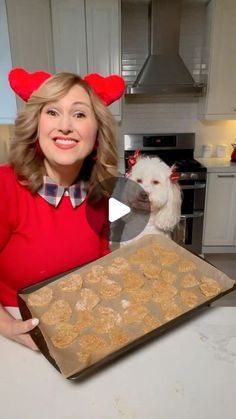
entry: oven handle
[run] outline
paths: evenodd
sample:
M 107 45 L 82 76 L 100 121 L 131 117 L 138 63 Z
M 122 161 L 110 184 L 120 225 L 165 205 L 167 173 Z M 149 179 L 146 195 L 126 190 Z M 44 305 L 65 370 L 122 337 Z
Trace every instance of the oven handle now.
M 195 189 L 204 189 L 206 187 L 206 183 L 196 183 L 198 184 L 190 185 L 181 185 L 180 183 L 180 186 L 182 190 Z
M 182 215 L 181 213 L 181 219 L 184 219 L 182 220 L 189 218 L 198 218 L 203 216 L 204 214 L 204 212 L 202 211 L 195 211 L 194 213 L 190 214 L 184 214 Z

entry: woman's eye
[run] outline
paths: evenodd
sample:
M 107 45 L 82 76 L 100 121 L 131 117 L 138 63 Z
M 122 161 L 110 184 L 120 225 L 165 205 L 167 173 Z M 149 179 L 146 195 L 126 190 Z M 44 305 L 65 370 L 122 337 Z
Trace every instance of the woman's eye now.
M 155 185 L 158 185 L 159 183 L 159 181 L 158 180 L 154 180 L 151 182 Z
M 84 118 L 86 115 L 82 112 L 77 112 L 73 115 L 77 118 Z
M 56 116 L 57 114 L 58 113 L 54 110 L 50 109 L 46 111 L 47 114 L 52 116 Z
M 137 178 L 136 181 L 138 183 L 142 183 L 142 179 L 141 178 Z

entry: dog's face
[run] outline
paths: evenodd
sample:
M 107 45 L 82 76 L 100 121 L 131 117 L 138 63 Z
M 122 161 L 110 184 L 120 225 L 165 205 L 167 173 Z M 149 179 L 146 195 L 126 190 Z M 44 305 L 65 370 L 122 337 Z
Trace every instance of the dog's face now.
M 149 205 L 152 211 L 158 210 L 164 206 L 167 202 L 169 195 L 169 190 L 171 181 L 170 178 L 171 172 L 171 168 L 158 158 L 156 157 L 154 158 L 140 158 L 134 166 L 133 165 L 131 176 L 128 178 L 135 182 L 142 188 L 132 188 L 132 191 L 129 196 L 130 206 L 141 209 L 145 209 L 145 206 Z

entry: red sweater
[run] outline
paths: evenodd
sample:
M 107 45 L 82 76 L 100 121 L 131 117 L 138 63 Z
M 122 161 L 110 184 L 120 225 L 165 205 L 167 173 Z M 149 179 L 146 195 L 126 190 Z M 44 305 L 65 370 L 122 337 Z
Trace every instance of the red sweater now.
M 13 170 L 10 166 L 0 166 L 0 189 L 1 193 L 0 204 L 0 303 L 4 306 L 17 306 L 17 291 L 22 288 L 46 279 L 73 268 L 89 262 L 109 253 L 107 236 L 108 230 L 108 201 L 104 198 L 93 208 L 86 200 L 76 208 L 73 208 L 69 197 L 64 196 L 57 208 L 48 203 L 38 194 L 32 195 L 28 188 L 20 184 L 17 180 Z M 94 223 L 93 230 L 89 225 L 86 214 L 88 210 Z

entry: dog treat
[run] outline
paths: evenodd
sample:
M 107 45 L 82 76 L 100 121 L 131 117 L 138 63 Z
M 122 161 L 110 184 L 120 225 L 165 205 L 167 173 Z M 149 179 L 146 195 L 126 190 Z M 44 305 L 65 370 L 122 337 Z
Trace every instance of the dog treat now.
M 174 264 L 179 260 L 179 256 L 174 252 L 164 252 L 166 253 L 162 253 L 160 257 L 160 262 L 162 266 L 165 266 Z
M 173 272 L 166 269 L 162 269 L 160 273 L 160 278 L 165 281 L 165 282 L 169 284 L 173 284 L 176 281 L 177 275 Z
M 159 243 L 153 243 L 151 247 L 150 245 L 150 250 L 155 256 L 159 256 L 166 252 L 166 248 L 162 245 Z
M 79 344 L 81 348 L 89 353 L 90 353 L 97 350 L 106 348 L 107 347 L 107 343 L 104 339 L 99 336 L 95 334 L 87 334 L 80 337 Z
M 217 281 L 216 281 L 213 279 L 205 277 L 202 277 L 201 280 L 202 283 L 199 286 L 200 289 L 203 294 L 207 297 L 211 297 L 215 296 L 221 292 L 221 288 Z
M 140 274 L 130 271 L 131 272 L 126 272 L 124 276 L 123 275 L 123 280 L 124 288 L 129 291 L 134 290 L 136 290 L 140 288 L 144 285 L 144 279 Z
M 149 289 L 145 289 L 141 288 L 141 289 L 136 290 L 132 292 L 131 297 L 133 303 L 137 303 L 146 302 L 150 301 L 152 297 L 152 289 L 148 288 Z M 127 304 L 130 305 L 130 302 Z M 124 308 L 126 308 L 125 306 Z
M 198 303 L 198 300 L 197 295 L 190 291 L 184 291 L 186 290 L 182 291 L 181 290 L 180 294 L 182 301 L 184 305 L 191 308 L 195 307 Z
M 61 322 L 66 322 L 70 319 L 72 312 L 72 310 L 68 302 L 64 300 L 57 300 L 49 307 L 48 311 L 47 311 L 43 314 L 41 318 L 42 322 L 48 325 L 53 325 L 57 324 Z
M 189 260 L 184 260 L 180 262 L 179 267 L 179 271 L 182 272 L 187 272 L 195 270 L 197 268 L 195 263 L 193 261 Z
M 54 346 L 58 348 L 63 348 L 67 347 L 72 344 L 75 339 L 77 338 L 79 333 L 76 327 L 70 324 L 66 323 L 62 323 L 59 325 L 57 325 L 56 330 L 56 334 L 50 338 Z
M 153 283 L 153 287 L 154 293 L 153 298 L 156 301 L 160 301 L 168 299 L 171 299 L 178 294 L 178 289 L 172 285 L 160 280 L 161 281 L 156 281 Z
M 121 329 L 117 327 L 114 327 L 111 331 L 110 333 L 111 345 L 114 349 L 116 349 L 125 345 L 130 341 L 130 337 Z
M 118 283 L 112 280 L 106 279 L 104 279 L 101 283 L 100 294 L 102 297 L 107 298 L 112 298 L 116 296 L 121 293 L 122 287 Z
M 96 310 L 95 317 L 94 327 L 97 333 L 106 333 L 110 331 L 114 326 L 120 323 L 121 323 L 121 318 L 120 314 L 111 308 L 109 307 L 103 307 L 101 306 Z
M 144 322 L 143 330 L 146 334 L 147 333 L 155 329 L 161 325 L 161 324 L 160 320 L 153 316 L 154 315 L 148 314 L 144 317 L 143 324 Z
M 93 291 L 92 290 L 87 288 L 83 288 L 80 293 L 79 298 L 75 306 L 77 310 L 82 310 L 80 311 L 87 310 L 92 310 L 98 303 L 100 299 L 98 295 Z
M 77 290 L 81 289 L 82 285 L 82 279 L 80 275 L 78 274 L 71 274 L 69 277 L 59 283 L 58 284 L 59 289 L 66 292 L 73 292 Z
M 108 277 L 108 273 L 106 269 L 102 266 L 100 265 L 96 265 L 92 267 L 90 272 L 88 272 L 85 276 L 85 281 L 89 284 L 93 284 L 98 283 L 103 279 L 107 279 Z
M 168 304 L 164 310 L 164 306 L 163 305 L 164 316 L 165 320 L 169 321 L 177 317 L 181 312 L 182 311 L 180 306 L 179 306 L 175 303 L 172 302 Z
M 133 304 L 129 306 L 124 312 L 123 318 L 125 323 L 129 324 L 141 321 L 149 312 L 147 308 L 144 306 L 140 304 Z
M 181 286 L 184 288 L 189 288 L 197 286 L 199 283 L 199 281 L 197 280 L 195 275 L 188 273 L 190 274 L 186 274 L 181 281 Z
M 153 279 L 154 278 L 158 278 L 159 275 L 161 271 L 161 266 L 155 265 L 157 264 L 150 263 L 147 263 L 139 265 L 140 272 L 141 271 L 145 277 Z
M 130 265 L 127 260 L 123 257 L 116 257 L 113 261 L 113 262 L 107 269 L 108 273 L 112 275 L 118 275 L 122 274 L 123 271 L 126 270 L 130 268 Z
M 130 265 L 126 259 L 124 258 L 126 257 L 115 257 L 113 261 L 113 265 L 114 264 L 117 266 L 122 266 L 123 269 L 127 269 L 131 266 Z
M 80 364 L 84 364 L 82 365 L 86 366 L 90 364 L 91 355 L 92 354 L 86 351 L 81 351 L 77 353 L 78 359 Z
M 81 331 L 94 326 L 95 318 L 91 311 L 80 311 L 78 320 L 75 324 L 74 327 L 75 327 L 77 331 L 81 332 Z
M 129 257 L 129 261 L 134 264 L 138 264 L 147 262 L 151 262 L 152 261 L 152 257 L 150 253 L 146 250 L 141 248 L 142 249 L 138 249 L 133 255 Z
M 39 328 L 48 347 L 50 354 L 55 360 L 62 373 L 67 377 L 81 373 L 107 357 L 111 359 L 116 353 L 123 352 L 127 347 L 135 346 L 138 339 L 156 331 L 164 329 L 166 324 L 208 302 L 220 293 L 233 286 L 234 282 L 211 265 L 182 248 L 165 236 L 156 235 L 143 237 L 135 242 L 115 251 L 100 259 L 57 278 L 37 291 L 22 295 L 33 317 L 39 318 Z
M 131 305 L 131 304 L 130 300 L 124 299 L 122 299 L 120 303 L 122 308 L 125 309 Z
M 49 304 L 52 299 L 53 295 L 53 291 L 52 290 L 49 286 L 45 286 L 44 288 L 39 289 L 39 290 L 34 292 L 29 296 L 28 301 L 29 306 L 36 307 L 41 307 Z

